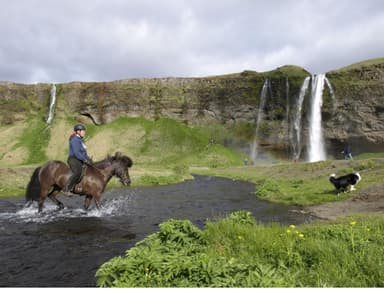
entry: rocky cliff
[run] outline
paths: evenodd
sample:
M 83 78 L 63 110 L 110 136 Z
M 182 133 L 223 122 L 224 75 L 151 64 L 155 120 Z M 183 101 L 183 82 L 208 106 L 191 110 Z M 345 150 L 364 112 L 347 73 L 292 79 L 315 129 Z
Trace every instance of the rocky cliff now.
M 349 141 L 354 149 L 356 153 L 368 151 L 384 151 L 384 58 L 374 60 L 355 64 L 339 70 L 328 72 L 327 75 L 331 82 L 334 88 L 336 96 L 336 111 L 331 114 L 329 109 L 324 109 L 324 129 L 328 143 L 337 143 L 341 141 Z
M 262 147 L 281 151 L 288 155 L 292 153 L 292 130 L 297 110 L 297 101 L 303 81 L 310 73 L 299 67 L 293 66 L 284 66 L 272 71 L 261 73 L 250 71 L 234 74 L 200 78 L 177 78 L 131 79 L 108 82 L 89 83 L 79 82 L 57 84 L 58 109 L 66 110 L 72 116 L 80 115 L 85 116 L 97 124 L 107 123 L 122 116 L 134 117 L 141 116 L 152 119 L 163 117 L 169 117 L 191 125 L 215 122 L 231 127 L 246 122 L 254 131 L 258 117 L 261 93 L 265 80 L 269 81 L 268 95 L 262 111 L 264 120 L 260 125 L 257 136 L 257 142 Z M 326 86 L 323 92 L 322 121 L 328 154 L 338 156 L 344 141 L 350 142 L 355 153 L 366 151 L 375 151 L 382 150 L 384 142 L 384 59 L 378 59 L 356 64 L 339 70 L 328 72 L 326 75 L 332 86 L 334 93 Z M 49 106 L 49 93 L 51 84 L 27 85 L 1 82 L 0 86 L 1 124 L 7 124 L 26 119 L 29 114 L 46 114 Z M 308 92 L 301 108 L 302 122 L 301 134 L 303 154 L 300 158 L 304 158 L 308 133 L 308 119 L 310 98 Z M 253 141 L 250 137 L 249 144 Z

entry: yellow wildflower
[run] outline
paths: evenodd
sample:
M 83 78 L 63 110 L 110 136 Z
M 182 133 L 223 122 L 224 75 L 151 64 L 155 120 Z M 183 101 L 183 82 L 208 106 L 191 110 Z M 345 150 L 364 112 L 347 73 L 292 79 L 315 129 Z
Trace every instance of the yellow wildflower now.
M 294 226 L 293 224 L 289 226 L 290 229 L 294 229 L 295 228 L 295 224 Z
M 356 221 L 352 221 L 351 220 L 350 225 L 354 226 L 356 223 Z

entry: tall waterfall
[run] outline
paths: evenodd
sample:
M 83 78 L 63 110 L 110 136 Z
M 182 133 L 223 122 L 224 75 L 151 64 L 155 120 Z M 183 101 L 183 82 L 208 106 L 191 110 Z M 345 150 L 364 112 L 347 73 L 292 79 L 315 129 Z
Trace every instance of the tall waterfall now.
M 296 107 L 293 124 L 293 140 L 292 144 L 293 156 L 293 160 L 297 161 L 300 158 L 302 145 L 301 142 L 302 119 L 302 107 L 303 103 L 309 84 L 310 76 L 309 76 L 304 79 L 304 80 L 302 85 L 300 89 L 299 96 L 296 103 Z
M 48 116 L 46 122 L 47 124 L 51 124 L 51 123 L 53 119 L 54 110 L 55 106 L 56 98 L 56 87 L 53 83 L 50 92 L 50 103 Z
M 327 159 L 326 157 L 322 127 L 322 119 L 321 115 L 322 101 L 322 95 L 324 87 L 325 79 L 325 74 L 319 74 L 312 77 L 311 109 L 310 113 L 309 134 L 308 157 L 309 162 L 314 162 Z
M 268 91 L 270 88 L 270 80 L 266 79 L 263 85 L 261 93 L 259 105 L 257 118 L 256 122 L 256 126 L 254 138 L 253 143 L 251 147 L 251 159 L 255 165 L 258 152 L 258 136 L 260 123 L 262 122 L 264 115 L 264 110 Z

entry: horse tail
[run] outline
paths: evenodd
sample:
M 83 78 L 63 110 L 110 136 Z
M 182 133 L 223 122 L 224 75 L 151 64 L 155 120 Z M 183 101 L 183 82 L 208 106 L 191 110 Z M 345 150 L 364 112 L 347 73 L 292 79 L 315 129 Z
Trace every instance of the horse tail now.
M 29 182 L 27 186 L 26 193 L 26 202 L 36 201 L 39 200 L 40 196 L 40 187 L 39 174 L 41 167 L 37 167 L 34 171 Z

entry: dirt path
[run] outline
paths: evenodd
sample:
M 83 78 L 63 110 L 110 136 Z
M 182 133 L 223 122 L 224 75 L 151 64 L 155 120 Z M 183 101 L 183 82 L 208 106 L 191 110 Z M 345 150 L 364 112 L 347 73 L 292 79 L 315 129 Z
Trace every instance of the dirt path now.
M 322 219 L 326 219 L 331 220 L 344 216 L 356 213 L 384 212 L 384 183 L 381 183 L 368 188 L 361 191 L 357 195 L 350 199 L 343 201 L 324 204 L 306 207 L 304 210 Z

